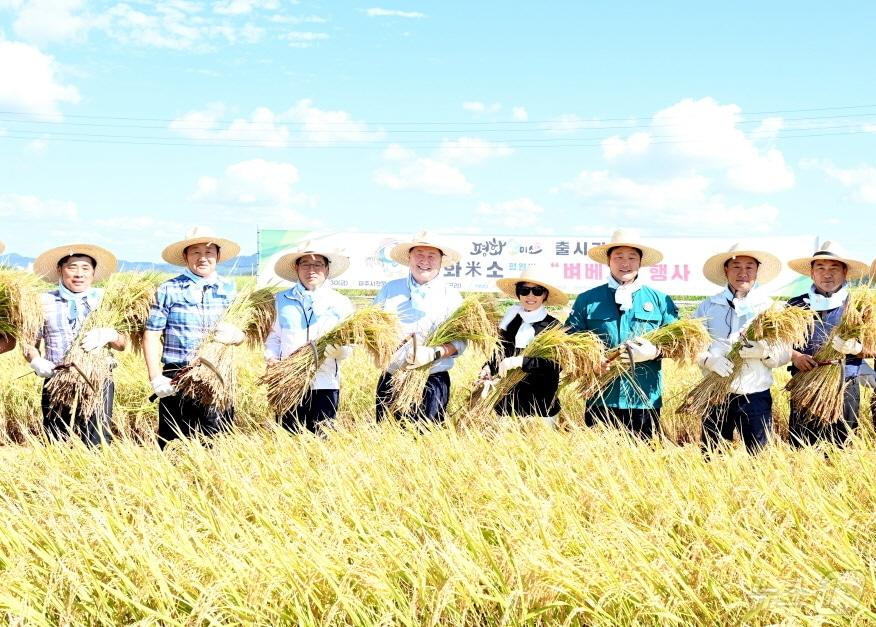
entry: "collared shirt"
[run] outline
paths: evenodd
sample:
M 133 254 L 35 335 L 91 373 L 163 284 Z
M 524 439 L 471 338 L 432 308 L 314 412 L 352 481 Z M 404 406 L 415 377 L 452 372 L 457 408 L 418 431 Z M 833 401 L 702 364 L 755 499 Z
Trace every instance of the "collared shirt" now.
M 191 279 L 184 275 L 179 275 L 160 284 L 157 290 L 155 302 L 150 310 L 146 325 L 147 331 L 163 331 L 163 344 L 162 362 L 168 364 L 187 364 L 194 358 L 207 333 L 220 321 L 225 311 L 236 295 L 236 288 L 233 282 L 219 278 L 217 284 L 198 286 Z
M 707 354 L 701 356 L 701 361 L 711 355 L 726 355 L 747 329 L 755 317 L 772 306 L 773 301 L 759 290 L 753 290 L 746 299 L 746 303 L 753 309 L 754 317 L 746 320 L 741 319 L 723 292 L 701 302 L 694 314 L 694 318 L 704 318 L 706 326 L 713 341 L 708 348 Z M 790 361 L 791 353 L 790 346 L 770 345 L 769 358 L 761 360 L 745 359 L 740 369 L 734 373 L 730 388 L 734 394 L 750 394 L 770 389 L 773 382 L 772 369 L 786 365 Z M 709 371 L 703 369 L 704 374 Z
M 814 330 L 805 346 L 795 348 L 800 352 L 807 355 L 814 356 L 822 346 L 828 342 L 835 326 L 839 324 L 848 302 L 847 298 L 843 305 L 834 309 L 817 312 Z M 862 358 L 849 355 L 845 357 L 844 378 L 850 378 L 858 376 L 863 362 Z M 810 309 L 809 294 L 807 293 L 789 299 L 788 305 Z M 797 370 L 792 366 L 790 370 L 793 375 Z
M 597 334 L 607 347 L 615 347 L 629 340 L 676 321 L 678 317 L 676 306 L 670 297 L 644 284 L 633 294 L 631 307 L 623 312 L 615 301 L 615 290 L 604 284 L 580 294 L 576 299 L 566 324 L 570 332 L 591 331 Z M 614 408 L 627 409 L 659 409 L 662 405 L 662 381 L 661 360 L 657 359 L 634 364 L 634 380 L 624 377 L 617 378 L 602 392 L 601 397 L 590 401 Z
M 98 307 L 103 297 L 104 290 L 99 288 L 92 288 L 84 303 L 79 309 L 79 317 L 75 320 L 69 320 L 69 301 L 62 297 L 58 289 L 41 294 L 44 322 L 39 334 L 38 338 L 43 340 L 45 347 L 45 358 L 56 365 L 63 364 L 66 355 L 71 348 L 87 316 Z
M 412 298 L 411 280 L 410 276 L 385 283 L 374 300 L 374 304 L 386 311 L 396 313 L 400 318 L 402 334 L 399 339 L 400 342 L 411 334 L 416 334 L 417 345 L 421 346 L 436 328 L 456 311 L 463 302 L 459 291 L 451 286 L 440 276 L 415 288 L 418 292 L 416 299 Z M 387 370 L 393 372 L 403 366 L 409 347 L 408 342 L 394 354 Z M 452 368 L 456 355 L 436 360 L 430 369 L 430 373 L 444 372 Z M 467 346 L 464 341 L 453 341 L 453 345 L 457 351 L 457 355 L 462 354 Z
M 281 359 L 290 355 L 302 346 L 321 337 L 330 331 L 354 312 L 354 306 L 348 298 L 326 285 L 307 293 L 297 285 L 276 295 L 275 300 L 276 315 L 274 324 L 266 341 L 265 357 L 269 359 Z M 311 389 L 338 389 L 340 384 L 338 362 L 334 359 L 325 359 L 320 365 L 311 384 Z

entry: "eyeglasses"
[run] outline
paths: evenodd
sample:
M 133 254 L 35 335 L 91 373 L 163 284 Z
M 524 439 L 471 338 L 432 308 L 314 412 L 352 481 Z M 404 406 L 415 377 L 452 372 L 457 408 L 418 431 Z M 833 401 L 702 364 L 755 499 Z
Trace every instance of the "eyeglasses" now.
M 516 287 L 516 294 L 518 297 L 522 296 L 526 296 L 530 294 L 538 297 L 544 295 L 548 293 L 547 289 L 543 287 L 538 285 L 532 286 L 526 286 L 518 284 Z
M 298 267 L 307 270 L 317 270 L 315 271 L 324 270 L 328 267 L 324 262 L 303 262 L 298 264 Z

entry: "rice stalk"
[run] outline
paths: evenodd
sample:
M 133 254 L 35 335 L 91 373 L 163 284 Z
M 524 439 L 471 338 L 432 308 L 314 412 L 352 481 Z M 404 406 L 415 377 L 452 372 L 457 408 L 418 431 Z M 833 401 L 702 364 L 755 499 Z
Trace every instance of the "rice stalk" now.
M 282 416 L 303 402 L 320 364 L 325 358 L 325 350 L 328 345 L 344 346 L 355 345 L 364 347 L 377 363 L 387 363 L 391 358 L 398 345 L 399 323 L 397 315 L 374 306 L 368 306 L 357 311 L 313 342 L 303 346 L 285 358 L 268 364 L 264 375 L 259 379 L 259 383 L 266 386 L 269 404 L 278 416 Z
M 43 312 L 40 296 L 46 285 L 42 279 L 32 273 L 8 268 L 0 268 L 0 336 L 14 337 L 21 346 L 33 346 L 36 342 L 39 331 L 43 324 Z
M 435 347 L 455 341 L 466 341 L 469 347 L 484 353 L 490 358 L 499 351 L 499 342 L 497 333 L 498 323 L 498 312 L 490 313 L 494 305 L 485 307 L 485 299 L 477 296 L 468 296 L 457 310 L 435 328 L 422 345 Z M 401 368 L 392 374 L 392 395 L 391 408 L 397 415 L 408 415 L 413 411 L 422 398 L 430 370 L 430 364 L 417 368 Z M 412 335 L 405 341 L 412 343 L 412 348 L 417 347 L 416 338 Z
M 741 348 L 751 341 L 763 341 L 770 345 L 787 346 L 798 346 L 806 343 L 813 330 L 815 322 L 815 311 L 798 307 L 789 307 L 782 303 L 775 303 L 754 319 L 741 336 L 732 346 L 726 357 L 733 365 L 733 375 L 724 377 L 710 371 L 687 394 L 681 405 L 681 410 L 696 416 L 704 416 L 711 406 L 724 404 L 731 392 L 733 381 L 742 368 L 744 360 L 740 355 Z
M 86 317 L 70 349 L 52 377 L 48 379 L 47 388 L 51 406 L 56 409 L 77 406 L 77 415 L 90 416 L 104 411 L 102 391 L 109 380 L 116 363 L 108 346 L 89 353 L 82 348 L 82 341 L 87 333 L 96 328 L 112 328 L 122 335 L 127 335 L 132 345 L 138 348 L 142 346 L 142 335 L 156 288 L 162 279 L 158 272 L 140 273 L 113 273 L 104 284 L 104 294 L 98 307 Z
M 809 371 L 796 373 L 787 384 L 786 389 L 790 394 L 791 405 L 804 409 L 823 424 L 831 424 L 843 419 L 844 394 L 849 382 L 845 381 L 844 370 L 846 356 L 833 348 L 832 341 L 836 337 L 857 339 L 862 342 L 864 354 L 872 354 L 876 347 L 876 294 L 870 290 L 868 285 L 861 285 L 850 289 L 841 321 L 834 328 L 823 345 L 818 349 L 813 357 L 819 365 Z

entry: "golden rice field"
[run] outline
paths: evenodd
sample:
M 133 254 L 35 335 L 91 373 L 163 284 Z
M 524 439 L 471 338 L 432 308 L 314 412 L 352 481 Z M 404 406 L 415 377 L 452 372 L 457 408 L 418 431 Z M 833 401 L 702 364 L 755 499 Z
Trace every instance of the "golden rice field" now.
M 473 379 L 483 357 L 468 351 L 455 367 L 451 416 L 460 426 L 418 432 L 390 424 L 372 425 L 375 369 L 362 353 L 345 362 L 340 427 L 323 438 L 273 431 L 264 392 L 253 384 L 264 368 L 258 353 L 248 350 L 243 357 L 237 433 L 216 439 L 209 448 L 196 441 L 175 444 L 166 452 L 142 444 L 155 425 L 142 358 L 125 354 L 117 371 L 117 428 L 127 436 L 93 451 L 76 444 L 43 446 L 31 440 L 39 425 L 38 381 L 18 354 L 0 356 L 0 408 L 7 445 L 0 448 L 0 614 L 13 625 L 590 625 L 594 624 L 811 625 L 876 623 L 876 455 L 867 412 L 865 437 L 846 450 L 814 449 L 797 452 L 780 443 L 752 459 L 739 446 L 706 462 L 696 446 L 697 421 L 672 412 L 698 374 L 669 367 L 664 442 L 633 442 L 617 432 L 584 429 L 580 424 L 581 400 L 566 398 L 561 430 L 511 422 L 466 429 L 464 383 Z M 777 402 L 778 432 L 786 430 L 787 407 Z

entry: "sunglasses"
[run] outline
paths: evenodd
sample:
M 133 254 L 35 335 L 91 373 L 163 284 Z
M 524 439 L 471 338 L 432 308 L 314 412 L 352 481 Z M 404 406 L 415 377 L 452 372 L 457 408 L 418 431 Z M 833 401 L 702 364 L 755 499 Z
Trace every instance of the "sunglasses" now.
M 529 287 L 531 286 L 516 285 L 516 294 L 518 297 L 522 296 L 526 296 L 530 294 L 530 293 L 537 297 L 544 295 L 548 293 L 547 289 L 541 286 L 537 285 Z

